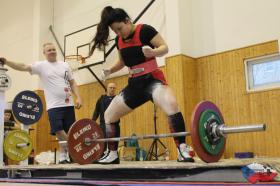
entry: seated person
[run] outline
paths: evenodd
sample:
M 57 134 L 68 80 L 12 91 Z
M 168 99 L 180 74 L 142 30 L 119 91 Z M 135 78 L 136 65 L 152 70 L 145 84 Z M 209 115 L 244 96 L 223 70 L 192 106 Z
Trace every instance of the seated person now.
M 4 124 L 5 132 L 10 131 L 8 130 L 20 129 L 20 125 L 16 123 L 16 122 L 13 115 L 11 110 L 5 110 L 4 113 Z
M 20 126 L 17 124 L 16 123 L 13 115 L 11 109 L 10 111 L 9 109 L 4 111 L 4 136 L 6 136 L 9 131 L 13 130 L 20 129 Z M 9 164 L 8 158 L 4 153 L 3 158 L 4 164 L 7 165 Z

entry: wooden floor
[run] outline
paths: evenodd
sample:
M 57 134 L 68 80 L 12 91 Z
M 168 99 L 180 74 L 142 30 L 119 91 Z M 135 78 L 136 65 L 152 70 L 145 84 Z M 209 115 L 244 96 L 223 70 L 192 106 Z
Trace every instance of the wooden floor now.
M 76 163 L 70 164 L 62 164 L 40 165 L 30 165 L 26 166 L 16 165 L 12 165 L 4 166 L 0 167 L 0 170 L 25 169 L 33 170 L 36 169 L 57 169 L 70 170 L 74 169 L 76 170 L 83 169 L 81 170 L 94 169 L 132 169 L 136 168 L 153 169 L 168 169 L 168 168 L 172 169 L 176 168 L 177 169 L 183 169 L 206 168 L 217 168 L 243 166 L 255 162 L 268 165 L 274 168 L 278 171 L 280 171 L 280 158 L 252 158 L 248 159 L 223 159 L 218 162 L 212 163 L 206 163 L 198 159 L 195 159 L 195 163 L 178 162 L 174 160 L 166 161 L 121 161 L 120 164 L 111 164 L 107 165 L 93 164 L 80 165 Z
M 0 168 L 0 171 L 6 173 L 7 177 L 1 176 L 4 182 L 6 178 L 10 179 L 17 178 L 24 178 L 31 179 L 35 178 L 42 179 L 60 179 L 93 180 L 105 180 L 109 181 L 118 180 L 125 180 L 127 181 L 132 180 L 137 181 L 141 180 L 162 181 L 190 181 L 203 182 L 207 181 L 214 182 L 234 182 L 239 183 L 248 181 L 242 176 L 241 167 L 256 162 L 261 164 L 270 166 L 278 172 L 278 175 L 274 181 L 280 181 L 280 158 L 252 158 L 250 159 L 223 159 L 215 163 L 205 163 L 198 159 L 196 159 L 195 163 L 186 163 L 174 161 L 123 161 L 119 164 L 110 165 L 90 164 L 85 165 L 73 164 L 38 165 L 32 165 L 24 166 L 16 165 L 4 166 Z M 15 175 L 15 173 L 19 173 L 24 176 L 14 177 L 8 175 Z M 63 186 L 64 182 L 61 183 Z

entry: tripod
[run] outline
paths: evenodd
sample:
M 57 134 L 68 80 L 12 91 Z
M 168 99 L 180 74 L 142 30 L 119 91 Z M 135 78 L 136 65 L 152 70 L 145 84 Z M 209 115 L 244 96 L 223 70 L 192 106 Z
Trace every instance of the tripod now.
M 152 143 L 149 149 L 147 156 L 147 160 L 153 160 L 151 159 L 158 160 L 158 156 L 159 157 L 165 154 L 167 150 L 166 146 L 165 146 L 159 138 L 154 138 Z M 156 107 L 154 103 L 154 105 L 154 133 L 156 136 L 157 132 L 157 127 L 156 118 L 157 120 L 156 111 Z M 158 143 L 164 148 L 164 152 L 160 154 L 158 154 Z

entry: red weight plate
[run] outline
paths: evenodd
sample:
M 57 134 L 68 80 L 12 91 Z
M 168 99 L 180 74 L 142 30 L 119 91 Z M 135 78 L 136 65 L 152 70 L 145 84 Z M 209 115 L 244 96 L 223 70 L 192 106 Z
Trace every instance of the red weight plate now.
M 73 160 L 76 162 L 80 164 L 88 164 L 92 163 L 97 160 L 102 156 L 104 148 L 104 142 L 95 142 L 85 143 L 85 140 L 88 140 L 104 138 L 104 134 L 103 134 L 102 130 L 96 122 L 90 119 L 82 119 L 80 120 L 75 122 L 71 127 L 68 133 L 68 145 L 69 153 Z
M 200 158 L 202 160 L 208 163 L 215 162 L 217 162 L 221 157 L 222 156 L 225 149 L 226 141 L 226 139 L 224 139 L 225 141 L 224 145 L 220 152 L 216 155 L 212 155 L 208 153 L 207 152 L 204 148 L 204 147 L 202 143 L 200 140 L 199 131 L 199 122 L 201 115 L 205 110 L 210 109 L 216 112 L 220 117 L 223 123 L 224 123 L 224 120 L 222 115 L 220 111 L 217 106 L 213 103 L 209 101 L 203 101 L 199 103 L 198 103 L 195 108 L 192 114 L 191 121 L 191 137 L 193 145 L 193 147 L 196 153 Z

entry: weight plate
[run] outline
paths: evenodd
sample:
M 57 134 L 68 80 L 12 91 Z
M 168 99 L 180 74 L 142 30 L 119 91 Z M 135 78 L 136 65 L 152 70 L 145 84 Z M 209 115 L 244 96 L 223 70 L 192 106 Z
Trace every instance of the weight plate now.
M 199 123 L 203 112 L 210 109 L 218 115 L 220 119 L 222 124 L 224 123 L 223 117 L 217 106 L 213 103 L 209 101 L 203 101 L 199 103 L 198 103 L 195 108 L 192 115 L 191 122 L 191 135 L 193 146 L 194 149 L 196 153 L 200 158 L 201 159 L 206 162 L 216 162 L 220 159 L 223 154 L 225 148 L 226 142 L 225 138 L 222 146 L 221 144 L 221 147 L 219 147 L 219 152 L 216 154 L 212 154 L 208 152 L 207 151 L 203 144 L 201 140 L 199 128 L 200 124 Z
M 73 160 L 78 163 L 81 164 L 90 164 L 97 160 L 102 156 L 104 147 L 104 142 L 90 142 L 86 143 L 85 141 L 88 140 L 104 138 L 104 135 L 101 128 L 100 128 L 98 124 L 95 123 L 95 121 L 88 119 L 82 119 L 80 120 L 75 122 L 71 127 L 68 133 L 68 145 L 69 153 Z
M 42 115 L 43 111 L 43 106 L 42 102 L 40 98 L 37 94 L 32 91 L 26 90 L 28 91 L 23 91 L 16 95 L 16 96 L 13 101 L 12 108 L 13 113 L 16 119 L 21 123 L 25 125 L 30 125 L 35 123 L 39 120 Z
M 9 74 L 2 73 L 4 74 L 0 74 L 0 91 L 4 91 L 8 90 L 11 86 L 11 78 L 7 75 Z
M 33 148 L 33 145 L 30 137 L 26 131 L 19 130 L 15 130 L 15 131 L 8 132 L 4 140 L 4 151 L 8 158 L 15 161 L 22 161 L 26 159 L 27 159 Z

